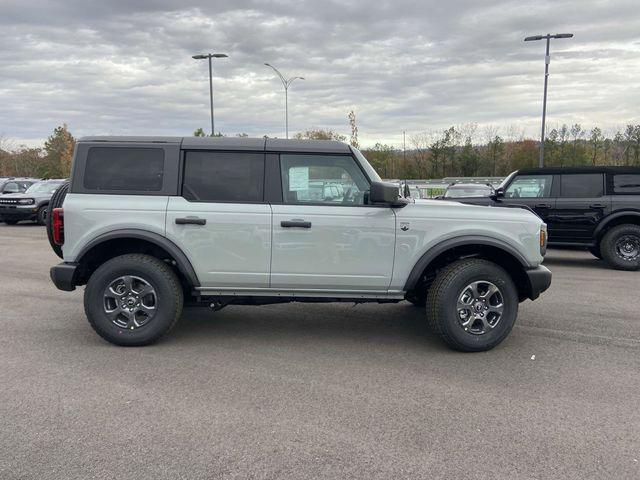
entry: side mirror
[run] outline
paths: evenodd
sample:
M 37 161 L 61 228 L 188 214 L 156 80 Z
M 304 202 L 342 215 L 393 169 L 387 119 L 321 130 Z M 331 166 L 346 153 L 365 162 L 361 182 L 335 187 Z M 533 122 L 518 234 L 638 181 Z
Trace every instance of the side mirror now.
M 369 201 L 372 203 L 383 204 L 387 204 L 391 206 L 404 206 L 408 201 L 400 198 L 397 185 L 389 183 L 379 182 L 372 182 L 369 195 Z
M 504 189 L 502 188 L 496 188 L 490 196 L 491 199 L 495 201 L 499 201 L 499 199 L 504 198 L 505 194 Z

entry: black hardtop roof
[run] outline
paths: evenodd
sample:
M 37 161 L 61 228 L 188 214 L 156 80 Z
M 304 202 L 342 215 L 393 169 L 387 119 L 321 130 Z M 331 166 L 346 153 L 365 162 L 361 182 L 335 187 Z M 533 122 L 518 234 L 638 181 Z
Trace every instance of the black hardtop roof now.
M 201 150 L 239 150 L 293 152 L 324 153 L 351 153 L 350 146 L 343 142 L 328 140 L 312 140 L 257 138 L 239 137 L 183 137 L 161 136 L 88 136 L 78 139 L 79 143 L 139 143 L 178 144 L 184 149 Z
M 618 166 L 593 166 L 591 167 L 555 167 L 533 168 L 529 168 L 521 169 L 516 172 L 520 175 L 525 175 L 540 174 L 544 175 L 561 174 L 573 174 L 596 173 L 612 173 L 623 174 L 625 173 L 640 174 L 640 167 Z

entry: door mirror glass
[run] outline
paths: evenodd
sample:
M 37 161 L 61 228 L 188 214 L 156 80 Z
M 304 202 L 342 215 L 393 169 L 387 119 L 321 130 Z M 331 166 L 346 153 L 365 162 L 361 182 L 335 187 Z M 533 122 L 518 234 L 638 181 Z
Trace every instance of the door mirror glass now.
M 493 200 L 498 200 L 505 197 L 505 193 L 504 188 L 500 187 L 492 191 L 491 195 L 490 193 L 490 198 Z

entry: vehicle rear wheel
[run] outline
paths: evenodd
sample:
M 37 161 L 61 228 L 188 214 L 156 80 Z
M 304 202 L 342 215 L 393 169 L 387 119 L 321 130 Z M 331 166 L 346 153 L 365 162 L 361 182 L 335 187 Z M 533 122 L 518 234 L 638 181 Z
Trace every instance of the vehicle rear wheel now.
M 599 259 L 602 259 L 602 254 L 600 249 L 600 245 L 596 245 L 598 246 L 591 247 L 588 249 L 590 253 L 594 256 Z
M 624 270 L 636 270 L 640 269 L 640 226 L 632 224 L 624 224 L 615 227 L 608 231 L 603 238 L 601 244 L 602 255 L 605 261 L 615 269 Z
M 50 200 L 48 208 L 49 211 L 53 211 L 53 209 L 62 207 L 65 198 L 69 188 L 69 182 L 65 182 L 55 191 Z M 46 226 L 47 236 L 51 247 L 58 257 L 63 258 L 62 246 L 56 245 L 53 240 L 53 232 L 52 215 L 46 215 Z
M 44 206 L 40 207 L 37 212 L 36 219 L 37 224 L 42 226 L 46 225 L 46 222 L 48 210 L 48 206 Z
M 177 322 L 182 312 L 183 304 L 183 291 L 179 280 L 169 265 L 154 257 L 141 254 L 126 254 L 112 259 L 101 265 L 91 276 L 85 289 L 84 300 L 85 313 L 93 329 L 102 337 L 111 343 L 122 346 L 141 346 L 153 343 L 169 332 Z
M 468 352 L 489 350 L 503 341 L 510 332 L 516 320 L 518 311 L 518 294 L 514 282 L 505 270 L 492 262 L 481 259 L 467 259 L 454 262 L 438 274 L 427 295 L 427 319 L 447 345 L 456 350 Z

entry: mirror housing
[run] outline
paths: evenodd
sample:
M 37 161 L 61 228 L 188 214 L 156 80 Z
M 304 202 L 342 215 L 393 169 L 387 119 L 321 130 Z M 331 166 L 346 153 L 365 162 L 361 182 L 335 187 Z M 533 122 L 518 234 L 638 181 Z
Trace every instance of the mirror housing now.
M 495 201 L 499 201 L 499 199 L 504 198 L 505 194 L 504 189 L 502 188 L 496 188 L 490 196 L 491 199 Z
M 370 203 L 379 204 L 386 204 L 390 206 L 397 207 L 404 206 L 409 202 L 405 199 L 400 197 L 397 184 L 381 182 L 372 182 L 370 188 L 369 199 Z

